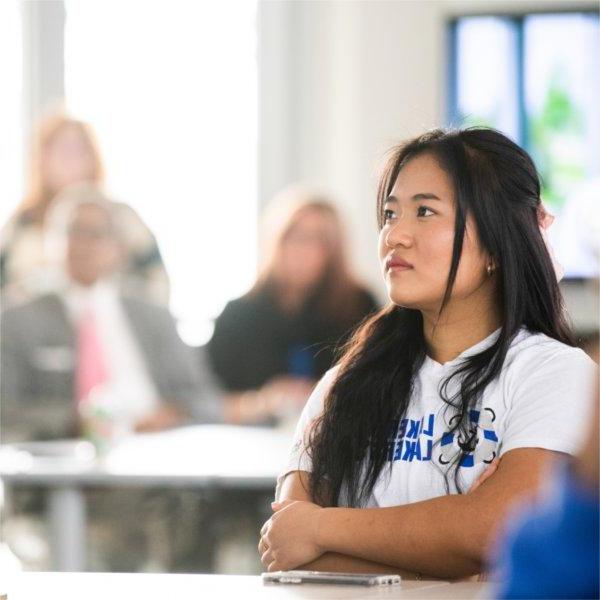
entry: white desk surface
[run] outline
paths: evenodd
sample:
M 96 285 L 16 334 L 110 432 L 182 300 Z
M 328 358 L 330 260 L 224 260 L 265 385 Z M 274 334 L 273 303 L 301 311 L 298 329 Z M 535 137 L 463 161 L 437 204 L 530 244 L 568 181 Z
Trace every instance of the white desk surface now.
M 441 581 L 405 581 L 399 586 L 369 588 L 353 586 L 309 585 L 264 585 L 259 576 L 201 575 L 85 573 L 20 573 L 0 578 L 0 593 L 7 593 L 7 600 L 122 600 L 145 600 L 252 599 L 286 600 L 299 599 L 365 599 L 378 598 L 401 599 L 479 599 L 490 597 L 488 584 L 473 582 L 448 583 Z
M 58 457 L 32 457 L 24 453 L 17 457 L 11 447 L 3 447 L 0 453 L 0 476 L 7 482 L 42 485 L 137 485 L 255 488 L 274 487 L 276 477 L 284 467 L 292 441 L 292 433 L 265 428 L 243 427 L 223 425 L 200 425 L 158 433 L 137 435 L 125 440 L 100 460 L 92 460 Z

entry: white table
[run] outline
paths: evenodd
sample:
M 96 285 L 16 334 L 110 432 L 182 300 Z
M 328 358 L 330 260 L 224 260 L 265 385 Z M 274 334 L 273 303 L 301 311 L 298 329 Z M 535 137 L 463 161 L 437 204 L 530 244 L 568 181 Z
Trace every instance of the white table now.
M 4 447 L 0 453 L 0 478 L 8 485 L 32 485 L 48 487 L 48 519 L 51 535 L 50 541 L 55 569 L 61 571 L 81 571 L 85 569 L 86 507 L 84 489 L 90 486 L 118 487 L 126 486 L 182 488 L 189 487 L 205 490 L 247 489 L 268 492 L 274 489 L 276 477 L 285 463 L 291 441 L 291 434 L 271 429 L 214 425 L 199 425 L 160 433 L 139 435 L 124 441 L 102 459 L 51 457 L 35 457 Z
M 137 574 L 57 573 L 21 573 L 0 579 L 1 592 L 7 593 L 8 600 L 41 600 L 45 599 L 68 600 L 137 600 L 163 600 L 167 598 L 174 600 L 222 599 L 268 599 L 272 600 L 313 599 L 368 599 L 372 598 L 407 599 L 480 599 L 489 597 L 490 591 L 487 584 L 472 582 L 449 583 L 442 581 L 404 581 L 401 585 L 382 588 L 370 588 L 353 586 L 309 585 L 264 585 L 258 576 Z

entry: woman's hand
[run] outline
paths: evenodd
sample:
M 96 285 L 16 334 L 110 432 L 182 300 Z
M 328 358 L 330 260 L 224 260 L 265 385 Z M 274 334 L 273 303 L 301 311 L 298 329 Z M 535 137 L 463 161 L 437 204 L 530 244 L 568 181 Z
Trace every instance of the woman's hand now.
M 225 406 L 225 420 L 231 423 L 240 424 L 260 423 L 270 418 L 280 418 L 292 413 L 296 418 L 304 406 L 314 387 L 314 381 L 301 378 L 284 376 L 273 378 L 258 389 L 244 392 L 233 393 L 227 396 Z
M 152 413 L 141 419 L 135 423 L 134 430 L 138 433 L 155 432 L 164 430 L 182 425 L 185 420 L 185 415 L 177 407 L 167 404 L 163 404 Z
M 261 538 L 258 546 L 262 564 L 268 571 L 287 570 L 292 569 L 315 560 L 326 551 L 317 544 L 318 521 L 323 508 L 311 502 L 286 500 L 280 503 L 273 503 L 272 507 L 275 512 L 271 518 L 267 521 L 261 530 Z
M 318 530 L 322 507 L 307 501 L 299 501 L 287 500 L 280 503 L 272 503 L 274 514 L 265 524 L 261 530 L 261 537 L 258 548 L 263 566 L 269 571 L 288 570 L 314 561 L 328 550 L 318 545 Z M 478 488 L 497 471 L 500 460 L 496 458 L 480 476 L 471 488 L 470 493 Z
M 315 385 L 314 381 L 304 378 L 289 376 L 279 376 L 272 379 L 264 385 L 259 392 L 262 395 L 271 414 L 275 416 L 291 412 L 297 414 L 302 410 Z

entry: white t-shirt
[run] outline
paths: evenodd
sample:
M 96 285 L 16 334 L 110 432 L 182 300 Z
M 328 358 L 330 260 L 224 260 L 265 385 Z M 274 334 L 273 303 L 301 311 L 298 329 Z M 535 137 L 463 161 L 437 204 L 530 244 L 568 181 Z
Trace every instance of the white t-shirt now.
M 510 345 L 501 374 L 487 386 L 476 410 L 471 411 L 470 421 L 478 429 L 476 449 L 462 460 L 459 469 L 462 490 L 467 491 L 494 458 L 516 448 L 534 447 L 572 454 L 577 451 L 586 434 L 597 366 L 582 350 L 570 347 L 544 335 L 521 330 Z M 454 360 L 442 365 L 427 357 L 418 373 L 406 417 L 392 427 L 396 434 L 390 441 L 391 470 L 385 466 L 367 502 L 366 507 L 382 507 L 407 504 L 446 494 L 444 472 L 458 452 L 457 434 L 448 433 L 453 411 L 441 398 L 438 390 L 444 379 L 455 370 L 463 358 L 480 352 L 491 345 L 499 335 L 498 331 L 464 352 Z M 306 451 L 307 431 L 313 422 L 322 412 L 324 399 L 336 376 L 335 367 L 324 375 L 309 398 L 298 423 L 288 464 L 278 481 L 277 498 L 282 480 L 287 473 L 297 470 L 311 472 L 311 460 Z M 454 466 L 449 475 L 450 489 L 454 491 Z M 453 393 L 456 384 L 454 380 L 448 391 Z

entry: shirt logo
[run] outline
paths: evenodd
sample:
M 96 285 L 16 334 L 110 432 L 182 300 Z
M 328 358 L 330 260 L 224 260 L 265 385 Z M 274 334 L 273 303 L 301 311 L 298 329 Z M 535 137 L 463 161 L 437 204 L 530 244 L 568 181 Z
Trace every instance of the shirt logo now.
M 490 408 L 484 408 L 483 411 L 471 410 L 469 414 L 470 427 L 468 439 L 464 439 L 464 435 L 456 432 L 447 431 L 443 433 L 439 442 L 439 454 L 436 459 L 443 465 L 449 464 L 458 453 L 464 452 L 458 466 L 467 468 L 472 467 L 482 462 L 487 464 L 491 463 L 496 456 L 498 440 L 493 424 L 496 419 L 495 412 Z M 395 462 L 431 461 L 434 448 L 434 434 L 436 415 L 431 413 L 419 419 L 395 419 L 390 428 L 390 437 L 388 441 L 388 461 Z M 450 419 L 449 427 L 452 427 L 453 421 L 459 417 L 455 416 Z
M 435 424 L 435 414 L 430 414 L 423 417 L 419 420 L 415 420 L 406 418 L 394 420 L 391 427 L 392 435 L 388 442 L 388 460 L 393 462 L 397 461 L 412 462 L 413 460 L 422 461 L 430 461 L 432 456 L 434 428 Z
M 440 443 L 440 454 L 438 459 L 441 464 L 449 464 L 458 452 L 464 452 L 458 467 L 473 467 L 482 462 L 487 464 L 491 463 L 496 456 L 496 451 L 498 440 L 493 424 L 496 419 L 495 412 L 490 408 L 484 408 L 483 411 L 469 410 L 469 416 L 470 426 L 469 439 L 464 439 L 464 434 L 448 431 L 443 434 Z M 451 427 L 454 420 L 459 417 L 453 416 L 450 420 Z

